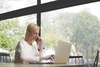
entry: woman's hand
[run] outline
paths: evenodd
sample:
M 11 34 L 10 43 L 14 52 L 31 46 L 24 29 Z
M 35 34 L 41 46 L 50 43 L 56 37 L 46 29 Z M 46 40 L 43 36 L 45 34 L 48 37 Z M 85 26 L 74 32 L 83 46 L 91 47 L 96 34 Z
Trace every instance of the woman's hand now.
M 49 55 L 47 56 L 46 57 L 45 55 L 44 60 L 50 60 L 48 59 L 52 60 L 56 57 L 53 55 Z
M 37 43 L 39 46 L 40 51 L 42 51 L 42 41 L 41 37 L 38 37 L 37 42 Z
M 39 45 L 40 47 L 42 45 L 42 41 L 41 37 L 38 37 L 37 42 Z

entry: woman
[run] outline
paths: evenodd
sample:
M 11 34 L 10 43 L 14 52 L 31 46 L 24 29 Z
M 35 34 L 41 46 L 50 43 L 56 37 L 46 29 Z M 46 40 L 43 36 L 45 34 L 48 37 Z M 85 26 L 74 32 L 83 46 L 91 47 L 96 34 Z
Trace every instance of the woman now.
M 42 41 L 41 37 L 39 37 L 38 33 L 39 35 L 39 26 L 33 23 L 30 23 L 27 27 L 26 33 L 25 36 L 25 40 L 23 40 L 19 41 L 16 47 L 15 54 L 15 63 L 22 63 L 26 62 L 24 63 L 35 62 L 41 62 L 43 60 L 47 60 L 52 59 L 54 55 L 50 55 L 43 57 L 42 54 Z M 37 47 L 37 46 L 39 46 L 39 52 Z

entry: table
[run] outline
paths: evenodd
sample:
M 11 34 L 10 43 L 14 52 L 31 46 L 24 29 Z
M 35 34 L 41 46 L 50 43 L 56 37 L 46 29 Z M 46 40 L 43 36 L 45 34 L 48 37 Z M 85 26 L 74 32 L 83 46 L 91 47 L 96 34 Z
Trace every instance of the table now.
M 25 63 L 27 64 L 14 63 L 0 63 L 0 67 L 86 67 L 86 65 L 74 65 L 62 64 L 31 64 Z

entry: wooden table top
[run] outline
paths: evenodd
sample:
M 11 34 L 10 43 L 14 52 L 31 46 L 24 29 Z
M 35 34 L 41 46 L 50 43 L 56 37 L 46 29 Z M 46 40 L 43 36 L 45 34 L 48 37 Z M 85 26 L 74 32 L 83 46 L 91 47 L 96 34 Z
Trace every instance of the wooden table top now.
M 81 64 L 83 65 L 78 65 L 72 64 L 74 65 L 62 64 L 27 64 L 29 63 L 24 64 L 14 63 L 0 63 L 0 67 L 85 67 L 86 65 Z

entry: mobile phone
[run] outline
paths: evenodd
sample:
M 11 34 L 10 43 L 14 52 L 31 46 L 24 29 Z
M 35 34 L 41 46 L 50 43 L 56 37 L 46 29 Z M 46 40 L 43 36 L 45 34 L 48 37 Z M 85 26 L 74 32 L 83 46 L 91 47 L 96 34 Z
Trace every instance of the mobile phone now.
M 38 37 L 36 40 L 37 43 L 38 39 Z

